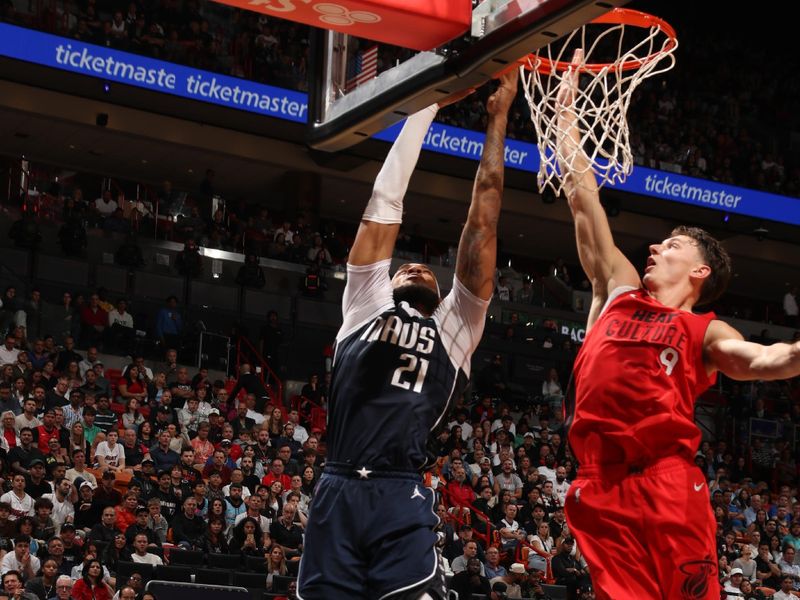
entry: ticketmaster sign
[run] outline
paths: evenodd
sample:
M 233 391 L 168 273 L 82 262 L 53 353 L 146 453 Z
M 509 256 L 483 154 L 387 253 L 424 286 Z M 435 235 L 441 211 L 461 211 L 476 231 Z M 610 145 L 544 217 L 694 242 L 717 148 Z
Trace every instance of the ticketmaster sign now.
M 125 84 L 265 116 L 303 123 L 307 121 L 307 94 L 200 70 L 5 24 L 0 22 L 0 55 L 45 66 L 96 77 L 111 82 Z M 746 189 L 641 167 L 636 167 L 625 183 L 614 186 L 623 191 L 738 214 L 746 215 L 800 226 L 800 199 Z M 434 123 L 426 136 L 424 148 L 431 151 L 478 161 L 483 148 L 484 137 L 482 133 Z M 537 148 L 532 144 L 508 140 L 505 150 L 505 162 L 508 167 L 536 173 L 539 163 Z M 396 138 L 401 127 L 399 123 L 374 136 L 390 143 Z

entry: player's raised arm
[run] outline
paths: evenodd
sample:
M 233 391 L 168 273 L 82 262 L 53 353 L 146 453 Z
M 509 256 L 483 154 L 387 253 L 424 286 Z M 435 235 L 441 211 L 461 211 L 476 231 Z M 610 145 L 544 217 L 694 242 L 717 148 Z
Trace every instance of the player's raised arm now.
M 456 93 L 408 117 L 399 136 L 395 141 L 375 181 L 371 197 L 363 214 L 360 226 L 348 258 L 348 263 L 352 265 L 369 265 L 392 257 L 403 214 L 403 201 L 412 174 L 416 166 L 426 134 L 438 110 L 456 102 L 471 94 L 473 90 L 467 89 Z
M 593 287 L 594 296 L 601 307 L 612 290 L 620 285 L 640 286 L 640 280 L 636 270 L 615 245 L 606 214 L 600 202 L 596 180 L 582 146 L 580 122 L 572 108 L 579 83 L 579 73 L 574 69 L 565 74 L 560 86 L 557 99 L 559 110 L 558 154 L 560 167 L 565 175 L 565 187 L 568 203 L 574 219 L 578 252 L 582 266 Z M 577 49 L 573 62 L 577 65 L 582 59 L 582 51 Z M 598 315 L 590 315 L 590 322 Z
M 501 77 L 499 87 L 487 102 L 488 124 L 483 151 L 474 184 L 468 216 L 460 240 L 457 258 L 456 277 L 474 295 L 485 300 L 490 299 L 494 288 L 494 276 L 496 264 L 497 230 L 503 190 L 504 174 L 504 143 L 509 109 L 517 92 L 518 73 L 516 69 Z
M 367 265 L 391 258 L 402 219 L 403 211 L 403 200 L 408 187 L 409 181 L 418 160 L 425 135 L 438 110 L 438 106 L 434 104 L 408 117 L 399 136 L 395 141 L 375 181 L 370 199 L 364 213 L 347 262 L 352 265 Z
M 789 379 L 800 375 L 800 343 L 778 343 L 767 346 L 761 344 L 745 341 L 740 333 L 723 321 L 715 320 L 710 325 L 707 331 L 704 343 L 705 361 L 710 372 L 718 370 L 734 380 L 772 380 Z

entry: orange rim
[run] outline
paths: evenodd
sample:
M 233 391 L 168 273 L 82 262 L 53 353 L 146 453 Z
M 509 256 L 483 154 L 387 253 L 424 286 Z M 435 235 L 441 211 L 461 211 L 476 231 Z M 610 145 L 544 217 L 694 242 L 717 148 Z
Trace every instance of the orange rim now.
M 616 8 L 589 22 L 593 24 L 626 25 L 648 29 L 655 27 L 661 30 L 668 38 L 668 42 L 664 48 L 642 59 L 631 60 L 620 63 L 586 63 L 580 67 L 578 71 L 597 73 L 610 67 L 612 71 L 624 71 L 638 69 L 660 56 L 673 50 L 677 45 L 677 38 L 674 28 L 663 19 L 643 12 L 629 9 Z M 529 70 L 534 69 L 543 74 L 549 75 L 555 72 L 565 72 L 572 66 L 571 62 L 565 61 L 552 61 L 535 53 L 532 53 L 520 59 L 518 63 Z M 537 63 L 535 67 L 531 65 Z

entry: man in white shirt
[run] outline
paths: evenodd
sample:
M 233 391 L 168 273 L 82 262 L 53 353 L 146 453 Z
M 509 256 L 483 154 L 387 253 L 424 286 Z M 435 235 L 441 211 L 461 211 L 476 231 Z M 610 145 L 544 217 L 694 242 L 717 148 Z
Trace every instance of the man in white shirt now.
M 556 480 L 554 486 L 554 491 L 562 506 L 565 504 L 565 499 L 571 484 L 566 478 L 566 471 L 565 467 L 561 466 L 556 469 Z
M 106 190 L 101 198 L 95 199 L 94 207 L 102 217 L 108 217 L 118 208 L 118 204 L 113 198 L 110 190 Z
M 85 378 L 86 372 L 94 367 L 98 360 L 98 350 L 95 346 L 90 346 L 87 351 L 86 358 L 80 361 L 78 366 L 80 371 L 81 377 Z
M 95 475 L 86 470 L 85 457 L 85 451 L 83 450 L 77 449 L 73 451 L 73 467 L 65 472 L 65 477 L 72 483 L 74 483 L 76 479 L 80 477 L 86 482 L 91 483 L 93 487 L 97 487 L 97 481 Z
M 34 516 L 34 511 L 33 506 L 35 501 L 25 491 L 26 480 L 24 475 L 18 473 L 13 476 L 12 483 L 12 489 L 1 496 L 0 497 L 0 502 L 6 502 L 12 507 L 9 516 L 9 520 L 14 521 L 24 516 Z
M 16 536 L 14 548 L 13 552 L 9 552 L 5 555 L 0 563 L 0 575 L 3 575 L 9 571 L 18 571 L 26 582 L 36 576 L 40 568 L 40 559 L 30 554 L 30 536 L 21 534 Z
M 294 425 L 293 439 L 302 445 L 306 442 L 309 436 L 308 432 L 305 427 L 302 426 L 299 421 L 299 412 L 295 409 L 289 410 L 288 421 Z
M 101 470 L 115 472 L 125 468 L 125 461 L 124 448 L 118 443 L 118 431 L 112 428 L 106 435 L 106 439 L 98 444 L 95 452 L 95 456 Z
M 458 425 L 461 429 L 461 436 L 463 441 L 467 441 L 472 436 L 473 428 L 471 424 L 467 420 L 468 414 L 465 409 L 459 409 L 456 415 L 456 419 L 452 421 L 448 424 L 448 428 L 452 430 L 452 427 Z
M 50 499 L 53 504 L 51 516 L 56 527 L 56 535 L 60 535 L 61 526 L 68 522 L 71 523 L 74 518 L 74 506 L 72 502 L 73 498 L 74 489 L 69 479 L 65 478 L 57 479 L 54 483 L 54 492 L 49 494 L 45 494 L 41 497 Z
M 155 566 L 163 564 L 163 560 L 158 555 L 147 552 L 148 544 L 148 539 L 146 533 L 138 533 L 134 539 L 133 545 L 134 551 L 131 556 L 132 562 L 149 564 Z
M 723 594 L 725 594 L 725 600 L 739 600 L 744 597 L 740 589 L 743 578 L 743 571 L 739 568 L 732 568 L 728 577 L 724 582 L 723 589 Z
M 781 589 L 771 596 L 771 600 L 796 600 L 797 597 L 792 594 L 793 587 L 794 581 L 791 576 L 783 576 L 781 579 Z
M 794 547 L 790 545 L 786 545 L 782 553 L 781 558 L 777 563 L 783 576 L 790 576 L 793 580 L 793 588 L 796 592 L 800 587 L 800 565 L 796 564 L 795 561 L 796 551 Z
M 115 308 L 108 313 L 108 319 L 109 333 L 117 346 L 126 351 L 131 350 L 135 333 L 133 316 L 127 310 L 127 302 L 121 298 L 117 303 Z
M 247 411 L 245 417 L 251 419 L 255 422 L 256 426 L 262 425 L 266 420 L 264 415 L 260 413 L 256 409 L 256 398 L 255 394 L 248 393 L 245 398 L 245 402 L 247 407 Z
M 538 467 L 538 472 L 540 476 L 544 476 L 545 480 L 549 481 L 555 484 L 557 475 L 555 465 L 555 456 L 552 454 L 547 454 L 544 458 L 545 465 Z
M 16 340 L 13 335 L 7 335 L 5 339 L 4 345 L 0 347 L 0 366 L 16 363 L 20 351 L 15 346 Z

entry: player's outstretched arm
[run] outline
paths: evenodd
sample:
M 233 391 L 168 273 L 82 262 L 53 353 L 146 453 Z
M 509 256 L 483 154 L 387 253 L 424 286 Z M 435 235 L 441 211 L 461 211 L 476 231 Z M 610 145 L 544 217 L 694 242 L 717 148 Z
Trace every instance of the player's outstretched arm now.
M 499 87 L 487 102 L 488 124 L 484 146 L 473 189 L 471 202 L 466 222 L 461 234 L 456 265 L 456 277 L 474 295 L 484 300 L 490 299 L 493 293 L 496 262 L 497 230 L 502 198 L 504 178 L 504 143 L 509 109 L 517 93 L 518 71 L 515 69 L 501 77 Z
M 399 136 L 395 141 L 375 181 L 371 197 L 363 214 L 360 226 L 348 258 L 348 263 L 352 265 L 369 265 L 391 257 L 402 220 L 403 210 L 403 201 L 410 179 L 418 160 L 425 136 L 438 110 L 461 99 L 473 91 L 463 90 L 408 117 Z
M 576 68 L 564 75 L 557 97 L 557 106 L 559 111 L 558 144 L 557 148 L 560 167 L 565 175 L 565 189 L 569 206 L 574 219 L 578 252 L 583 269 L 593 286 L 594 296 L 603 303 L 613 289 L 621 285 L 640 286 L 640 279 L 635 268 L 615 245 L 606 214 L 600 202 L 596 180 L 584 150 L 581 135 L 581 125 L 573 108 L 579 82 L 579 74 Z M 576 50 L 573 65 L 582 61 L 582 50 Z
M 756 343 L 745 341 L 739 332 L 723 321 L 715 320 L 709 325 L 704 342 L 705 359 L 709 372 L 717 370 L 736 380 L 776 380 L 793 378 L 800 375 L 800 342 L 790 343 L 778 343 L 768 346 Z

